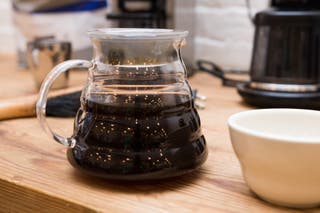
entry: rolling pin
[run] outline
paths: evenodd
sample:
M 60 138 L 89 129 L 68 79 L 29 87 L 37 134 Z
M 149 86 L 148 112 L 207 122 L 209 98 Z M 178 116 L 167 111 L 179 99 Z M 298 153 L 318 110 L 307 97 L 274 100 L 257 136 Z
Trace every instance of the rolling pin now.
M 75 117 L 76 113 L 80 106 L 80 99 L 81 91 L 82 87 L 72 87 L 65 89 L 55 90 L 49 93 L 48 98 L 46 109 L 46 115 L 50 116 L 63 117 Z M 32 117 L 36 116 L 36 108 L 35 108 L 38 96 L 37 94 L 32 95 L 14 98 L 0 100 L 0 120 L 4 120 L 18 118 L 28 117 Z

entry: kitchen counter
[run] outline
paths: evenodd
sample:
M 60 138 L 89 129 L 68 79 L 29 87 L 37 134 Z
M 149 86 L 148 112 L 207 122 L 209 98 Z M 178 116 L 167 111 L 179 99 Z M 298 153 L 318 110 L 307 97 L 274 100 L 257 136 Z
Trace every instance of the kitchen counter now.
M 138 182 L 123 182 L 111 181 L 83 175 L 75 170 L 66 160 L 66 148 L 50 139 L 41 129 L 36 118 L 28 118 L 5 121 L 0 122 L 0 212 L 140 212 L 230 212 L 300 212 L 296 210 L 288 209 L 271 205 L 259 199 L 249 189 L 245 183 L 242 176 L 239 163 L 232 149 L 227 128 L 227 118 L 234 113 L 250 109 L 250 107 L 242 103 L 241 99 L 234 88 L 223 87 L 218 79 L 203 73 L 198 73 L 190 79 L 192 87 L 198 89 L 200 93 L 207 96 L 206 108 L 199 111 L 202 123 L 203 132 L 206 138 L 209 150 L 208 159 L 201 169 L 193 173 L 179 177 L 160 181 Z M 36 93 L 30 73 L 17 70 L 14 57 L 0 56 L 0 98 L 7 98 Z M 71 135 L 73 119 L 61 118 L 49 118 L 49 122 L 52 128 L 64 136 Z M 82 84 L 86 78 L 86 72 L 73 72 L 70 81 L 72 85 Z M 320 209 L 312 209 L 311 211 L 320 211 Z

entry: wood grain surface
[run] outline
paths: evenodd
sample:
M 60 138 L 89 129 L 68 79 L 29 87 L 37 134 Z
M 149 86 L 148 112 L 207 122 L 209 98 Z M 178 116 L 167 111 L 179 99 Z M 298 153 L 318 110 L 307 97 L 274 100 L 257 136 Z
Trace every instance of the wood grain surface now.
M 54 142 L 44 134 L 35 118 L 18 119 L 0 122 L 0 212 L 303 212 L 299 210 L 282 208 L 267 203 L 261 200 L 249 190 L 242 177 L 239 163 L 232 149 L 227 128 L 227 118 L 233 113 L 250 109 L 250 107 L 243 104 L 235 89 L 221 86 L 221 82 L 207 74 L 199 73 L 190 79 L 192 87 L 198 89 L 200 93 L 207 96 L 206 106 L 205 110 L 199 110 L 203 130 L 209 149 L 209 158 L 201 169 L 191 174 L 180 177 L 160 181 L 138 182 L 121 182 L 105 180 L 83 175 L 70 166 L 66 158 L 66 148 Z M 0 98 L 14 97 L 26 94 L 34 94 L 32 79 L 28 72 L 16 69 L 14 58 L 0 56 Z M 53 129 L 62 134 L 68 136 L 72 131 L 73 119 L 50 118 L 49 122 Z M 75 85 L 84 81 L 86 77 L 85 73 L 76 72 L 71 74 L 71 84 Z M 307 212 L 320 212 L 320 209 L 308 209 Z

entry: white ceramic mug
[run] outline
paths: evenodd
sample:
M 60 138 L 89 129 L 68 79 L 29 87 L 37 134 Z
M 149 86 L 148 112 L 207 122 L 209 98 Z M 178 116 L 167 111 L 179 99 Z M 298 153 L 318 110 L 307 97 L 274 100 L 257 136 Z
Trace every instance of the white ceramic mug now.
M 285 206 L 302 208 L 307 207 L 312 207 L 320 205 L 320 112 L 311 110 L 287 109 L 264 109 L 260 110 L 252 110 L 235 114 L 230 117 L 228 122 L 231 140 L 235 152 L 240 162 L 244 178 L 251 189 L 260 197 L 272 203 Z

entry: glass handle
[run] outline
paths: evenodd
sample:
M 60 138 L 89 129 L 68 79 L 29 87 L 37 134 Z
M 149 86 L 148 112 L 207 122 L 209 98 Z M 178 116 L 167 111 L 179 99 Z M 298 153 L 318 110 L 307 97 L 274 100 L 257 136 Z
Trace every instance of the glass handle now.
M 46 133 L 53 137 L 53 139 L 57 141 L 59 143 L 69 147 L 74 147 L 76 143 L 75 139 L 71 137 L 70 138 L 66 138 L 57 134 L 52 131 L 48 124 L 46 120 L 46 108 L 47 98 L 48 92 L 54 81 L 63 73 L 70 69 L 75 68 L 85 68 L 89 69 L 89 68 L 93 67 L 93 65 L 90 61 L 84 60 L 69 60 L 59 64 L 52 69 L 45 78 L 42 83 L 36 105 L 36 113 L 42 127 Z

